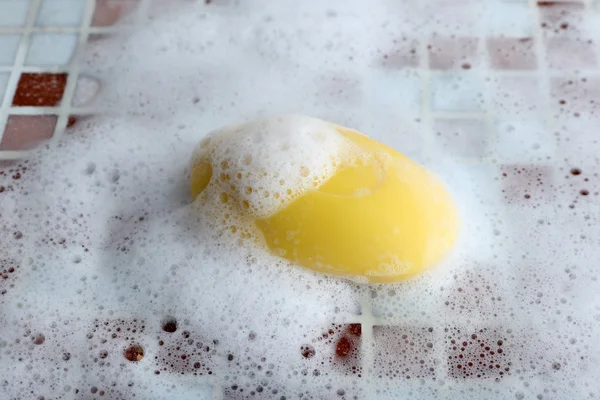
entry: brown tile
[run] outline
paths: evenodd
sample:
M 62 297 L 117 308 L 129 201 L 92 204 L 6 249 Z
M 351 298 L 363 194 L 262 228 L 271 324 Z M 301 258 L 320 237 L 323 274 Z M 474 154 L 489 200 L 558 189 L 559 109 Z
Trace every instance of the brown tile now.
M 51 115 L 39 115 L 35 116 L 23 115 L 9 115 L 4 134 L 0 146 L 0 150 L 7 151 L 16 151 L 33 149 L 43 142 L 52 138 L 57 120 L 57 116 Z
M 487 43 L 490 65 L 494 69 L 512 69 L 523 70 L 534 69 L 538 66 L 534 51 L 532 38 L 520 38 L 494 37 L 488 39 Z
M 13 100 L 12 106 L 30 106 L 51 107 L 58 106 L 61 101 L 67 81 L 67 73 L 54 74 L 50 73 L 23 73 L 20 78 L 18 84 Z
M 478 43 L 478 39 L 470 37 L 439 37 L 437 38 L 432 38 L 428 46 L 429 58 L 429 66 L 433 69 L 469 69 L 480 64 L 480 58 L 477 51 Z

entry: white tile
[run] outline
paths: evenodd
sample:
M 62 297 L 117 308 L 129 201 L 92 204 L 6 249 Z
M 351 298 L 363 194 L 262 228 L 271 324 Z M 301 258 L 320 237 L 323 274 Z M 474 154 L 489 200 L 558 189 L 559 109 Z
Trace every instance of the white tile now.
M 68 64 L 74 52 L 78 38 L 77 34 L 36 34 L 32 36 L 30 46 L 25 63 L 27 65 L 55 66 Z
M 0 99 L 2 99 L 5 93 L 7 85 L 10 75 L 9 73 L 0 73 Z M 1 102 L 0 100 L 0 104 L 1 106 Z
M 43 0 L 38 16 L 36 24 L 39 26 L 75 26 L 80 25 L 82 19 L 85 6 L 87 2 L 83 0 Z
M 467 73 L 461 73 L 459 74 L 447 74 L 436 76 L 431 83 L 431 102 L 433 110 L 438 111 L 463 112 L 476 112 L 482 110 L 482 104 L 483 100 L 481 79 L 477 76 Z
M 490 36 L 525 37 L 532 37 L 533 27 L 533 19 L 531 14 L 531 10 L 527 1 L 517 1 L 511 2 L 494 0 L 485 2 L 486 6 L 485 25 Z
M 0 35 L 0 65 L 13 65 L 14 61 L 19 46 L 21 35 Z
M 419 114 L 420 96 L 420 77 L 400 70 L 381 69 L 379 70 L 373 70 L 369 80 L 365 83 L 368 98 L 370 103 L 379 107 L 397 110 L 402 109 L 413 114 Z
M 539 120 L 533 119 L 528 120 L 518 120 L 498 121 L 495 125 L 495 133 L 492 139 L 492 146 L 495 156 L 504 163 L 512 163 L 517 164 L 521 163 L 532 164 L 548 162 L 548 158 L 553 159 L 556 151 L 556 145 L 555 138 Z
M 26 22 L 27 15 L 30 1 L 28 0 L 0 0 L 0 26 L 24 26 Z

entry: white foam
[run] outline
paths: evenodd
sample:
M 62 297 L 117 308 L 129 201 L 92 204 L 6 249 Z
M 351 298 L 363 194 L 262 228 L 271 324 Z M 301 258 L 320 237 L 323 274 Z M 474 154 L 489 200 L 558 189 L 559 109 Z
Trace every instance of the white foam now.
M 316 119 L 297 115 L 290 115 L 259 119 L 242 125 L 231 126 L 212 132 L 199 143 L 192 158 L 192 167 L 199 163 L 206 163 L 212 166 L 212 178 L 206 189 L 204 197 L 220 196 L 224 193 L 238 201 L 238 206 L 254 217 L 262 218 L 272 215 L 289 204 L 294 199 L 309 191 L 316 190 L 334 174 L 343 160 L 347 163 L 352 144 L 338 132 L 333 125 Z

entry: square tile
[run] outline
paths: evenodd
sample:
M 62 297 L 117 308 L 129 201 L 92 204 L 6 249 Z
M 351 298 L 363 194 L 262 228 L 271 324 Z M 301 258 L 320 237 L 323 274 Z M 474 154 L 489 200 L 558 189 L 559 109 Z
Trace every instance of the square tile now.
M 417 116 L 420 112 L 421 85 L 419 75 L 405 71 L 380 68 L 372 71 L 364 85 L 368 101 L 372 106 L 383 109 L 400 109 Z
M 80 25 L 82 20 L 84 11 L 87 1 L 75 0 L 43 0 L 37 18 L 36 25 L 41 26 L 76 26 Z
M 509 336 L 504 329 L 484 328 L 478 329 L 462 329 L 448 326 L 445 330 L 445 343 L 447 355 L 447 372 L 450 377 L 456 379 L 491 379 L 500 380 L 513 374 L 516 369 L 514 364 L 518 356 L 511 354 Z
M 595 68 L 597 65 L 597 56 L 594 45 L 592 41 L 579 38 L 575 39 L 560 37 L 551 37 L 546 40 L 546 49 L 548 62 L 548 66 L 553 69 L 562 69 Z
M 469 69 L 480 64 L 480 56 L 477 50 L 478 46 L 478 39 L 473 37 L 435 37 L 430 40 L 428 47 L 429 57 L 429 66 L 433 69 Z
M 20 78 L 17 87 L 13 100 L 12 106 L 27 106 L 54 107 L 59 105 L 61 101 L 67 81 L 67 73 L 58 74 L 44 73 L 23 73 Z
M 35 148 L 39 145 L 53 136 L 57 120 L 57 116 L 49 115 L 39 116 L 19 115 L 10 115 L 7 122 L 0 146 L 0 150 L 5 151 L 12 151 L 29 150 Z
M 373 326 L 374 356 L 373 374 L 377 378 L 387 380 L 431 379 L 436 376 L 435 363 L 435 351 L 434 346 L 435 338 L 434 327 L 392 326 Z
M 139 4 L 139 0 L 95 0 L 95 9 L 91 25 L 96 27 L 113 25 L 122 17 L 132 12 Z
M 508 69 L 513 70 L 524 70 L 535 69 L 537 66 L 537 61 L 534 49 L 534 43 L 532 37 L 524 37 L 520 38 L 512 37 L 489 37 L 487 43 L 489 60 L 491 68 L 504 70 Z
M 432 79 L 431 86 L 431 102 L 433 110 L 438 111 L 475 112 L 482 110 L 483 99 L 482 90 L 483 85 L 479 76 L 467 72 L 460 74 L 447 74 L 439 75 Z
M 434 131 L 436 136 L 435 140 L 452 156 L 463 158 L 475 158 L 484 157 L 487 151 L 487 135 L 485 122 L 481 120 L 469 119 L 436 119 L 434 122 Z
M 17 27 L 25 25 L 29 8 L 30 0 L 0 0 L 0 10 L 3 10 L 0 14 L 0 27 Z
M 378 64 L 386 68 L 392 69 L 415 68 L 419 66 L 419 44 L 417 39 L 404 37 L 398 39 L 394 39 L 392 45 L 378 57 L 379 59 Z
M 488 93 L 490 101 L 490 112 L 495 115 L 502 116 L 510 116 L 511 118 L 526 117 L 539 114 L 540 100 L 541 99 L 537 77 L 493 77 L 488 84 Z
M 502 163 L 544 163 L 554 158 L 556 150 L 556 141 L 555 137 L 539 119 L 517 119 L 497 121 L 494 125 L 494 131 L 490 138 L 490 145 L 493 150 L 492 156 L 496 158 Z
M 554 169 L 548 165 L 524 164 L 504 164 L 499 167 L 502 173 L 503 197 L 505 202 L 509 204 L 532 207 L 536 209 L 539 205 L 552 202 L 554 193 L 553 182 L 554 184 Z
M 41 34 L 32 34 L 30 46 L 25 62 L 26 65 L 55 66 L 67 65 L 70 61 L 74 53 L 78 38 L 78 34 L 53 34 L 41 33 Z
M 0 65 L 5 65 L 10 66 L 14 64 L 15 59 L 19 46 L 21 38 L 21 35 L 0 35 Z
M 600 104 L 600 79 L 596 77 L 586 78 L 569 78 L 557 77 L 550 80 L 551 100 L 556 112 L 563 115 L 577 118 L 584 117 L 594 117 L 598 115 L 598 111 Z
M 558 35 L 562 36 L 575 34 L 579 34 L 583 21 L 585 10 L 584 2 L 574 1 L 537 1 L 541 27 L 544 34 L 550 36 Z
M 485 22 L 488 35 L 493 36 L 503 35 L 515 37 L 528 37 L 532 36 L 533 29 L 532 24 L 532 15 L 528 1 L 505 2 L 505 1 L 492 0 L 485 2 L 486 8 Z

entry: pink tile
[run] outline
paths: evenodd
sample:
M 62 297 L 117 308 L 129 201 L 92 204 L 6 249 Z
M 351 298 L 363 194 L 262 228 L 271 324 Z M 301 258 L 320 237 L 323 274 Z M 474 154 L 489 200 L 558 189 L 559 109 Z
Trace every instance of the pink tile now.
M 517 38 L 496 37 L 489 38 L 487 43 L 490 62 L 490 66 L 495 69 L 513 69 L 522 70 L 535 69 L 537 66 L 537 62 L 533 47 L 533 42 L 532 38 Z
M 382 65 L 384 67 L 393 69 L 414 68 L 419 66 L 418 41 L 415 39 L 405 37 L 393 40 L 393 45 L 382 54 L 378 56 L 379 58 L 378 64 Z
M 579 27 L 582 23 L 585 8 L 583 2 L 567 1 L 538 1 L 538 8 L 540 16 L 540 22 L 544 32 L 549 35 L 567 35 L 579 32 Z
M 554 169 L 550 166 L 527 164 L 505 164 L 500 166 L 500 171 L 502 186 L 502 193 L 505 201 L 509 204 L 537 207 L 541 204 L 552 201 L 554 194 Z
M 591 40 L 564 38 L 566 37 L 551 37 L 546 40 L 546 48 L 549 68 L 560 69 L 593 68 L 597 67 L 597 57 L 594 45 Z
M 0 146 L 0 150 L 10 151 L 27 150 L 35 148 L 40 144 L 52 138 L 57 120 L 57 116 L 51 115 L 25 116 L 26 115 L 9 115 L 4 134 Z
M 428 327 L 374 326 L 373 330 L 374 346 L 374 361 L 373 372 L 377 378 L 394 380 L 403 379 L 415 379 L 430 378 L 435 376 L 434 351 L 434 327 Z
M 429 66 L 433 69 L 470 69 L 480 64 L 480 58 L 477 51 L 478 43 L 478 39 L 471 37 L 433 37 L 428 45 L 429 59 Z
M 585 77 L 581 78 L 561 78 L 552 78 L 550 83 L 551 95 L 551 101 L 556 113 L 572 117 L 593 117 L 598 116 L 598 111 L 600 103 L 600 78 L 596 77 L 589 78 Z

